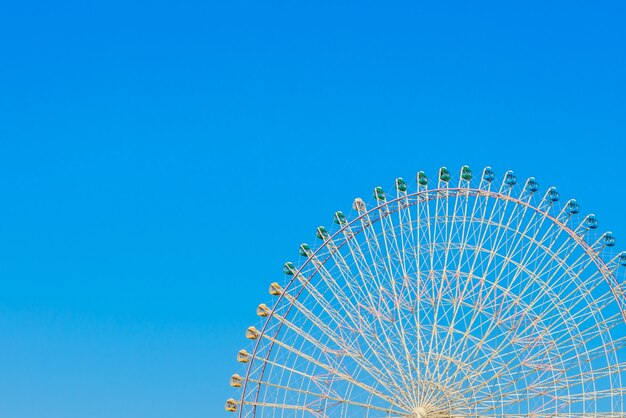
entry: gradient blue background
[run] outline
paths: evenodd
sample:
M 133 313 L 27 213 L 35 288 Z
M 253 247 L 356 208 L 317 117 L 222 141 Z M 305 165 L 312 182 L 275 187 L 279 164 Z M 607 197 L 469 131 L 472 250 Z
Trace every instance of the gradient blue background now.
M 421 168 L 433 175 L 442 164 L 456 171 L 465 163 L 477 170 L 491 164 L 499 175 L 512 168 L 521 180 L 533 174 L 544 188 L 556 184 L 564 198 L 576 197 L 584 210 L 598 214 L 602 227 L 618 236 L 618 249 L 626 249 L 624 172 L 626 168 L 626 10 L 624 2 L 524 2 L 514 6 L 493 2 L 429 2 L 342 3 L 259 2 L 5 2 L 0 14 L 0 417 L 84 418 L 113 417 L 222 417 L 224 400 L 236 392 L 227 385 L 230 373 L 241 370 L 234 354 L 245 346 L 244 328 L 256 322 L 255 305 L 266 300 L 269 281 L 283 281 L 282 262 L 297 258 L 298 243 L 314 240 L 314 227 L 330 223 L 334 210 L 348 210 L 355 196 L 369 197 L 374 186 L 391 187 L 396 176 L 411 178 Z

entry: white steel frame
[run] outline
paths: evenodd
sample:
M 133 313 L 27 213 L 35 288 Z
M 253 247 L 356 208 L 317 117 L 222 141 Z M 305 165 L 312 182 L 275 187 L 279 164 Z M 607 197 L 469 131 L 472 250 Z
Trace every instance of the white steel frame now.
M 461 178 L 455 188 L 440 179 L 435 189 L 417 185 L 417 192 L 396 191 L 394 198 L 379 200 L 370 208 L 355 204 L 356 212 L 304 256 L 268 313 L 250 357 L 237 405 L 238 417 L 445 417 L 458 416 L 609 417 L 624 416 L 623 365 L 626 358 L 626 309 L 620 256 L 613 257 L 604 236 L 585 226 L 585 220 L 554 200 L 553 194 L 541 196 L 527 188 L 503 184 L 495 191 L 493 182 L 482 180 L 477 187 Z

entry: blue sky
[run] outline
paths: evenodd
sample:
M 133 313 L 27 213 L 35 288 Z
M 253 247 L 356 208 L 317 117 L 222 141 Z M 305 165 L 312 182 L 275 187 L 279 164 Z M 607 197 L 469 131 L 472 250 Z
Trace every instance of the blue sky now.
M 498 174 L 513 168 L 520 178 L 535 176 L 543 187 L 556 184 L 563 197 L 576 197 L 584 211 L 596 213 L 603 229 L 611 229 L 618 237 L 617 249 L 626 249 L 624 176 L 626 144 L 626 8 L 623 2 L 525 2 L 518 4 L 450 2 L 352 2 L 184 2 L 25 2 L 4 3 L 0 17 L 0 190 L 0 415 L 8 417 L 221 417 L 225 399 L 233 394 L 227 378 L 240 369 L 234 354 L 246 345 L 244 328 L 256 322 L 255 306 L 268 300 L 267 284 L 283 280 L 282 262 L 297 258 L 297 245 L 314 239 L 314 227 L 331 222 L 334 210 L 348 210 L 355 196 L 369 197 L 374 186 L 391 187 L 396 176 L 412 178 L 418 169 L 434 174 L 442 164 L 456 171 L 465 163 L 477 170 L 491 164 Z

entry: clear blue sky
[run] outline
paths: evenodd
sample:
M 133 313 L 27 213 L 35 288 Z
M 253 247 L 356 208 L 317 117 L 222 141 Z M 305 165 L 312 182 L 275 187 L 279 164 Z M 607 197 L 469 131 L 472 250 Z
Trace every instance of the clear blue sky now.
M 240 370 L 234 353 L 246 345 L 244 329 L 257 321 L 254 307 L 267 299 L 268 283 L 283 280 L 282 262 L 297 258 L 298 243 L 313 240 L 316 225 L 330 224 L 334 210 L 348 210 L 355 196 L 369 197 L 374 186 L 391 187 L 396 176 L 410 178 L 421 168 L 432 174 L 443 164 L 455 171 L 464 163 L 477 170 L 489 164 L 500 174 L 513 168 L 521 179 L 534 175 L 543 187 L 557 185 L 563 197 L 576 197 L 584 211 L 597 213 L 602 228 L 615 232 L 619 249 L 626 249 L 624 172 L 626 168 L 626 7 L 624 2 L 522 2 L 518 4 L 451 2 L 375 2 L 338 4 L 313 2 L 148 2 L 18 1 L 4 3 L 0 15 L 0 308 L 0 416 L 41 418 L 222 417 L 224 400 L 234 393 L 228 385 L 229 374 Z

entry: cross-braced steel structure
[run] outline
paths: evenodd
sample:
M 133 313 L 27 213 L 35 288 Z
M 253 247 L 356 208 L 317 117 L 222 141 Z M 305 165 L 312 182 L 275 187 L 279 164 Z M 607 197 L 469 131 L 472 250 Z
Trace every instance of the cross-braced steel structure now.
M 599 233 L 596 216 L 579 214 L 579 206 L 573 199 L 563 203 L 554 187 L 541 192 L 533 177 L 519 185 L 513 172 L 507 172 L 499 183 L 489 167 L 476 176 L 464 165 L 457 180 L 443 167 L 433 182 L 421 171 L 411 186 L 399 177 L 392 194 L 375 187 L 372 204 L 356 198 L 351 215 L 335 212 L 333 228 L 318 227 L 316 245 L 301 244 L 299 263 L 285 263 L 286 281 L 269 285 L 273 303 L 258 305 L 257 313 L 263 321 L 245 332 L 252 346 L 239 352 L 237 359 L 245 367 L 231 378 L 231 386 L 238 388 L 239 395 L 228 400 L 225 408 L 241 417 L 618 417 L 624 415 L 624 363 L 626 359 L 626 301 L 623 281 L 626 253 L 613 253 L 615 239 L 610 232 Z

